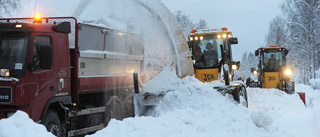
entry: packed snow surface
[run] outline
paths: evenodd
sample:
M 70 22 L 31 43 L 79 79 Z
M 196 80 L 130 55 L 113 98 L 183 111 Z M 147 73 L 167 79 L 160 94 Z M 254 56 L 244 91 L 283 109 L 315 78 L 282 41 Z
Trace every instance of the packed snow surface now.
M 203 83 L 199 81 L 194 77 L 188 77 L 181 79 L 177 78 L 173 71 L 168 66 L 156 77 L 150 81 L 152 85 L 149 85 L 148 90 L 152 90 L 152 86 L 156 91 L 168 91 L 153 111 L 146 116 L 127 118 L 121 121 L 112 119 L 107 127 L 87 137 L 128 137 L 161 137 L 165 136 L 202 137 L 274 137 L 319 137 L 320 113 L 320 91 L 314 90 L 309 86 L 297 84 L 296 91 L 306 91 L 307 104 L 306 108 L 300 99 L 298 94 L 289 95 L 281 91 L 274 89 L 270 89 L 248 88 L 249 108 L 244 107 L 233 100 L 229 95 L 223 96 L 211 87 L 222 84 L 217 82 L 207 83 Z M 41 137 L 50 135 L 43 126 L 32 122 L 24 112 L 19 111 L 10 118 L 0 120 L 0 137 L 22 136 L 25 137 Z

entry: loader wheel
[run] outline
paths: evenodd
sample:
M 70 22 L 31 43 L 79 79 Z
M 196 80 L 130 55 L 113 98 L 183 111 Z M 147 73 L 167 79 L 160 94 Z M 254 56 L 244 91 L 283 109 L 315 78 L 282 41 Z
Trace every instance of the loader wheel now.
M 248 101 L 246 88 L 243 86 L 240 88 L 240 103 L 242 103 L 242 105 L 248 108 Z
M 45 118 L 43 123 L 44 125 L 47 129 L 47 130 L 53 134 L 58 137 L 62 137 L 62 128 L 59 117 L 56 111 L 52 110 L 49 110 Z
M 238 87 L 234 89 L 232 93 L 234 100 L 238 102 L 239 104 L 240 102 L 240 92 L 239 91 L 240 89 Z

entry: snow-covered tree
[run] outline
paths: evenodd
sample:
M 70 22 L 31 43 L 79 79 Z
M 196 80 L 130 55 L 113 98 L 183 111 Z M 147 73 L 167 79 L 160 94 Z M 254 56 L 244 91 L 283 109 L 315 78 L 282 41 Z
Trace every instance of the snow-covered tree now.
M 195 28 L 195 25 L 192 20 L 191 20 L 189 15 L 187 15 L 180 10 L 179 10 L 175 12 L 174 13 L 174 14 L 182 29 L 185 36 L 188 36 L 186 35 L 190 34 L 191 30 Z
M 200 19 L 199 23 L 196 24 L 198 30 L 199 29 L 208 29 L 207 24 L 207 22 L 205 20 L 201 19 Z
M 0 13 L 9 14 L 11 13 L 9 12 L 15 9 L 19 8 L 19 6 L 21 2 L 21 0 L 0 0 Z M 2 17 L 1 14 L 0 17 Z
M 286 23 L 288 26 L 288 31 L 287 46 L 290 50 L 289 57 L 289 62 L 297 68 L 295 68 L 298 72 L 302 72 L 305 74 L 301 80 L 305 83 L 309 83 L 309 79 L 316 78 L 315 72 L 319 66 L 318 61 L 320 56 L 319 54 L 320 38 L 319 40 L 320 32 L 320 21 L 319 23 L 320 15 L 320 0 L 284 0 L 284 1 L 281 7 L 286 18 Z
M 191 30 L 196 29 L 209 29 L 207 28 L 207 24 L 206 20 L 200 19 L 201 20 L 197 23 L 194 23 L 192 19 L 191 19 L 189 15 L 187 15 L 180 10 L 179 10 L 175 12 L 174 13 L 174 14 L 182 29 L 185 36 L 189 35 L 191 32 Z
M 287 25 L 285 21 L 282 17 L 278 16 L 276 16 L 270 23 L 269 27 L 269 31 L 266 37 L 266 40 L 267 46 L 273 45 L 280 46 L 286 46 L 287 34 L 286 27 Z

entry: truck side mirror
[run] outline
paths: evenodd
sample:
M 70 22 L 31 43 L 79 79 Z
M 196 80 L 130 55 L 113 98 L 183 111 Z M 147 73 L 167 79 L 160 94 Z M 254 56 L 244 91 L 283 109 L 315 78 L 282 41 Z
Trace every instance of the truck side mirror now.
M 255 50 L 255 56 L 259 56 L 259 50 Z
M 40 61 L 39 59 L 40 67 L 43 69 L 51 69 L 52 63 L 52 46 L 50 45 L 41 45 L 39 51 L 39 55 Z
M 238 44 L 238 40 L 235 36 L 234 38 L 229 38 L 229 44 Z

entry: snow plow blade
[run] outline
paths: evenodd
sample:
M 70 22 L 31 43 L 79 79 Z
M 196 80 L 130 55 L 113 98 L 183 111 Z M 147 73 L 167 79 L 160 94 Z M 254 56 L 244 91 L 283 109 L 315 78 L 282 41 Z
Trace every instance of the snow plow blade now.
M 248 102 L 246 88 L 243 86 L 236 85 L 232 85 L 230 86 L 214 87 L 213 88 L 215 89 L 223 95 L 230 94 L 232 95 L 234 100 L 246 107 L 248 107 Z

